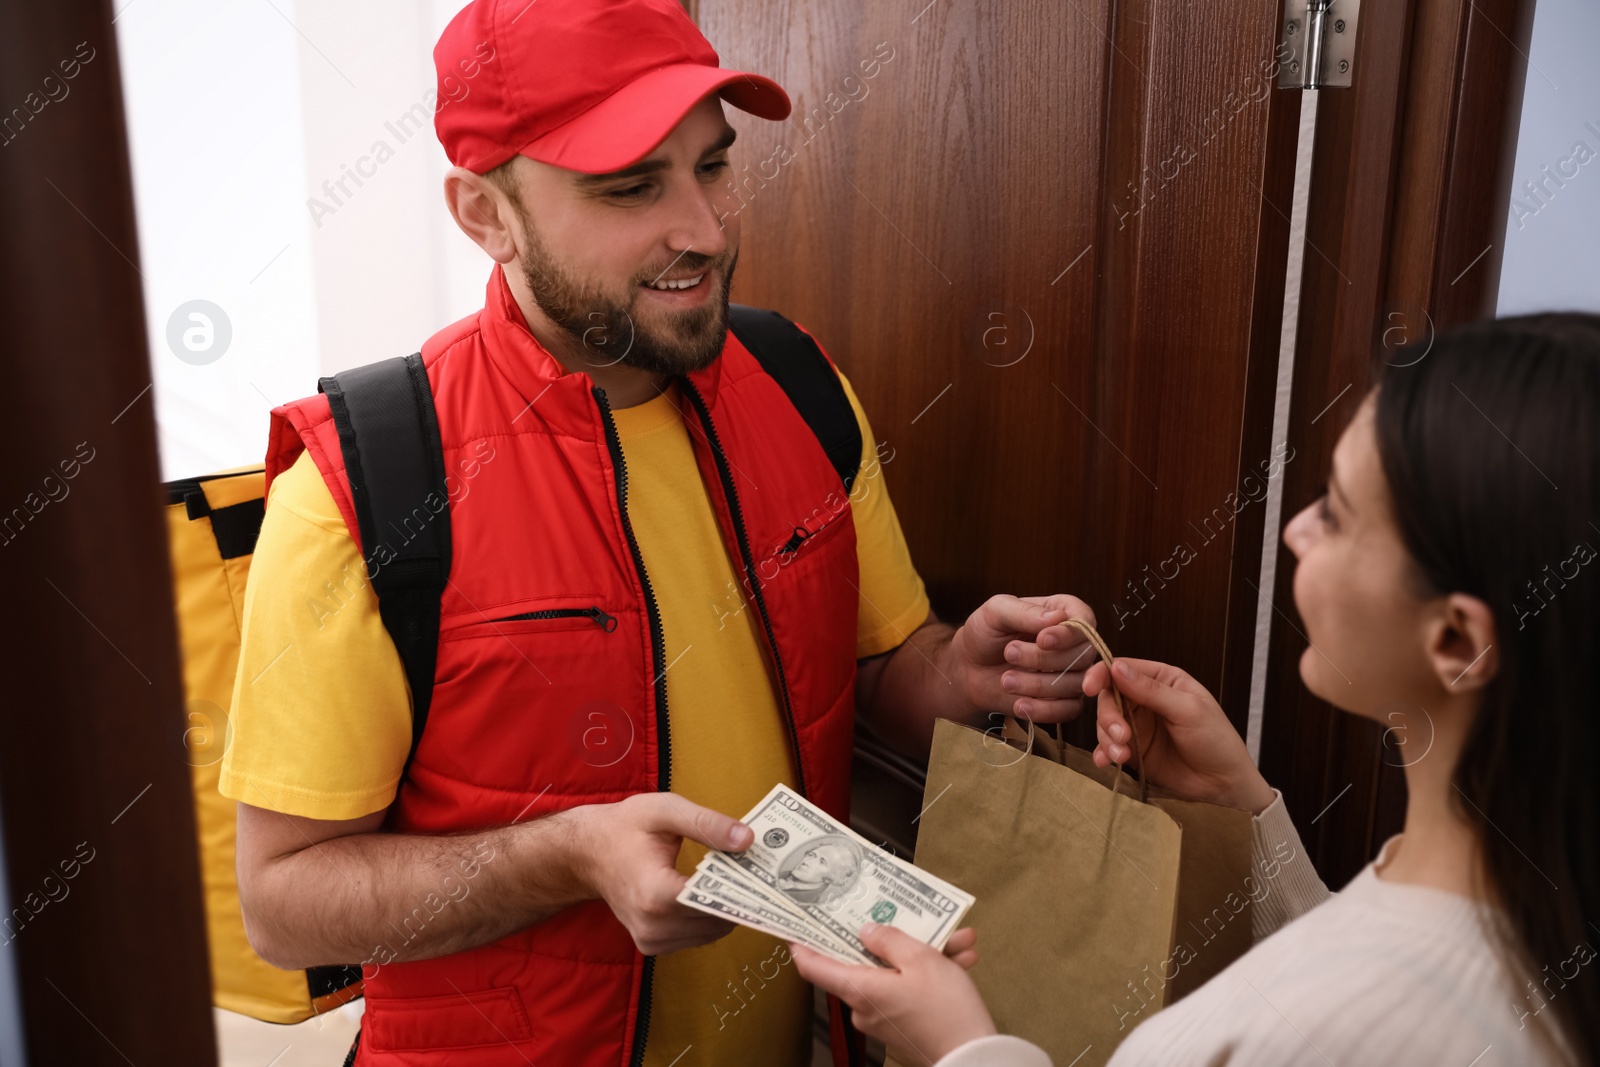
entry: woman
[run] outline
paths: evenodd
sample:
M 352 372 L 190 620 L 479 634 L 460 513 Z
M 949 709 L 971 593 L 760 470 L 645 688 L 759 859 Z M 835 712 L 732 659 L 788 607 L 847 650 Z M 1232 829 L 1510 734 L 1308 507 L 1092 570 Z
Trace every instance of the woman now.
M 1152 1063 L 1210 1065 L 1436 1063 L 1467 1067 L 1600 1062 L 1600 710 L 1600 657 L 1595 646 L 1600 584 L 1600 316 L 1554 314 L 1473 324 L 1440 336 L 1424 360 L 1387 370 L 1338 442 L 1325 495 L 1290 521 L 1283 539 L 1298 561 L 1293 591 L 1310 643 L 1299 664 L 1309 690 L 1351 713 L 1379 720 L 1404 737 L 1408 802 L 1404 830 L 1334 898 L 1314 879 L 1280 885 L 1276 908 L 1259 909 L 1256 947 L 1201 989 L 1137 1027 L 1117 1051 L 1112 1066 Z M 850 966 L 795 947 L 801 974 L 852 1004 L 856 1025 L 885 1041 L 902 1063 L 946 1067 L 1049 1067 L 1041 1049 L 995 1029 L 965 970 L 976 961 L 972 932 L 963 930 L 942 955 L 891 929 L 870 927 L 863 939 L 892 969 Z M 1154 662 L 1121 659 L 1088 672 L 1084 691 L 1095 696 L 1113 682 L 1135 704 L 1142 759 L 1129 749 L 1129 727 L 1109 701 L 1100 701 L 1096 763 L 1131 762 L 1149 780 L 1186 796 L 1253 810 L 1258 855 L 1284 840 L 1300 847 L 1282 806 L 1213 697 L 1182 670 Z

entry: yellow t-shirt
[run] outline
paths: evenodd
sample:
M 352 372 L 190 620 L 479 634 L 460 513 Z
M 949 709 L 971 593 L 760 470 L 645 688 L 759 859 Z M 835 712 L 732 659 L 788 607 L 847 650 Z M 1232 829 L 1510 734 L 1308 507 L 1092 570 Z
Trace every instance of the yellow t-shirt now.
M 410 743 L 410 701 L 399 657 L 383 626 L 370 584 L 328 582 L 326 575 L 360 574 L 360 555 L 319 472 L 305 455 L 274 481 L 245 596 L 242 646 L 219 789 L 237 801 L 310 818 L 342 821 L 383 809 L 393 800 Z M 737 816 L 753 807 L 775 782 L 794 783 L 786 730 L 761 646 L 759 615 L 741 599 L 737 565 L 725 550 L 685 425 L 670 393 L 614 414 L 629 473 L 629 514 L 658 602 L 665 642 L 673 791 L 696 803 Z M 782 942 L 742 927 L 711 945 L 657 958 L 646 1065 L 667 1067 L 692 1046 L 694 1064 L 809 1063 L 810 988 L 796 973 Z M 929 604 L 888 495 L 870 427 L 850 384 L 841 377 L 863 434 L 862 467 L 851 493 L 860 573 L 857 656 L 862 659 L 897 647 L 926 618 Z M 679 857 L 679 870 L 691 872 L 704 849 L 688 844 Z

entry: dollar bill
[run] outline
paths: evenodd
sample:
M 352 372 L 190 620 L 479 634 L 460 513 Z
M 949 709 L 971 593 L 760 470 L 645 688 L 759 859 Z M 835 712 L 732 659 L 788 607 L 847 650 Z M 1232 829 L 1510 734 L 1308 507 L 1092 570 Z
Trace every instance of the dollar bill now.
M 697 871 L 707 873 L 724 885 L 731 887 L 733 891 L 755 899 L 768 906 L 789 914 L 795 920 L 809 926 L 814 925 L 809 915 L 782 895 L 774 893 L 758 883 L 751 882 L 748 876 L 737 867 L 718 861 L 714 855 L 709 855 L 701 861 Z
M 863 958 L 846 944 L 823 931 L 803 912 L 748 881 L 741 872 L 707 857 L 690 879 L 688 886 L 713 897 L 718 897 L 752 914 L 771 926 L 777 926 L 790 936 L 798 934 L 806 941 L 855 962 L 864 962 Z
M 700 871 L 679 895 L 678 900 L 692 908 L 760 931 L 786 941 L 798 941 L 834 958 L 850 963 L 871 963 L 867 957 L 837 943 L 830 938 L 820 937 L 815 927 L 802 922 L 785 912 L 730 890 L 730 886 Z
M 754 904 L 786 914 L 808 932 L 808 943 L 825 950 L 831 949 L 835 955 L 850 962 L 881 963 L 875 956 L 864 954 L 822 928 L 802 909 L 780 893 L 776 893 L 763 885 L 751 881 L 747 875 L 736 867 L 730 867 L 716 861 L 714 857 L 706 857 L 697 872 L 709 874 L 722 888 L 709 890 L 713 895 L 726 894 L 736 904 Z
M 717 863 L 742 875 L 740 881 L 762 896 L 784 901 L 826 936 L 869 960 L 880 962 L 860 943 L 859 930 L 868 921 L 896 927 L 918 940 L 941 949 L 975 899 L 958 888 L 874 846 L 784 784 L 778 784 L 742 820 L 755 831 L 754 843 L 741 853 L 708 852 L 702 864 Z

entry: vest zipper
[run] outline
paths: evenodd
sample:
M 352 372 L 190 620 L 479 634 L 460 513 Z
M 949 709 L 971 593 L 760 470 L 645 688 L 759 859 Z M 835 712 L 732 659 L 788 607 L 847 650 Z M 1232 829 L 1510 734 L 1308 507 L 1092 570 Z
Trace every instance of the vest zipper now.
M 494 622 L 508 622 L 583 617 L 589 618 L 608 633 L 613 632 L 618 624 L 617 619 L 597 607 L 585 608 L 552 609 L 523 613 L 494 620 Z
M 658 753 L 658 790 L 664 792 L 670 789 L 670 743 L 663 630 L 655 597 L 627 510 L 627 473 L 624 455 L 607 396 L 603 389 L 597 386 L 592 390 L 601 413 L 607 446 L 613 463 L 617 501 L 624 534 L 644 593 L 650 628 L 656 692 Z M 632 1067 L 642 1067 L 649 1027 L 655 956 L 645 956 L 641 980 L 638 1011 L 631 1059 Z
M 772 655 L 785 719 L 794 755 L 797 791 L 803 796 L 807 796 L 800 746 L 790 693 L 773 626 L 761 590 L 761 585 L 751 550 L 735 484 L 708 409 L 696 387 L 685 377 L 679 377 L 678 381 L 704 426 L 707 439 L 729 508 L 739 550 L 752 596 L 762 622 Z

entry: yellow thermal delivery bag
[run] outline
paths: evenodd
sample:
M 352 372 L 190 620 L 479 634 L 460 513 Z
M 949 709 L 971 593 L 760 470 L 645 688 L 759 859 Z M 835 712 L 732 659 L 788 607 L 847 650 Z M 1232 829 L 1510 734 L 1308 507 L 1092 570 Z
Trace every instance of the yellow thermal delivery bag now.
M 229 715 L 239 654 L 245 586 L 264 511 L 264 472 L 257 467 L 168 483 L 167 520 L 175 605 L 182 651 L 185 706 L 181 745 L 192 768 L 214 1002 L 219 1007 L 272 1023 L 296 1023 L 346 1003 L 361 994 L 360 967 L 329 966 L 290 971 L 271 966 L 254 952 L 245 935 L 235 871 L 236 802 L 217 791 L 221 762 L 230 738 Z

